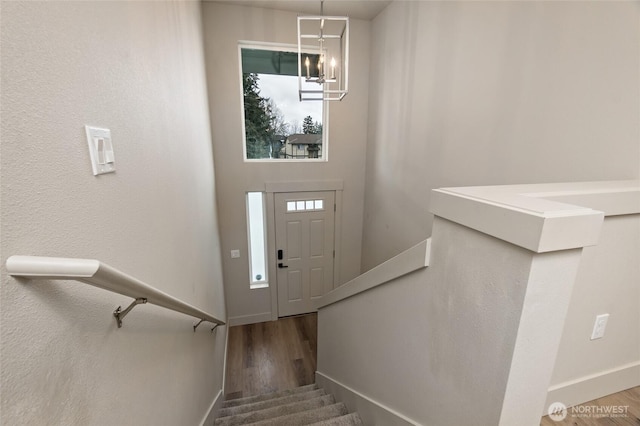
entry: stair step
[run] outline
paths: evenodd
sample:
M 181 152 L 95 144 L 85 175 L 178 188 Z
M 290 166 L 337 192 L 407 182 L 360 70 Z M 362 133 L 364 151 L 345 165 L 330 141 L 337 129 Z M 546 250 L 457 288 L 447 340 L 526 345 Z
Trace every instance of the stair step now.
M 335 404 L 335 401 L 332 395 L 325 395 L 317 398 L 304 400 L 283 405 L 279 405 L 256 411 L 247 412 L 240 414 L 233 415 L 216 419 L 215 426 L 234 426 L 257 422 L 307 411 Z
M 312 424 L 320 421 L 342 416 L 349 414 L 346 406 L 342 403 L 335 404 L 294 414 L 279 417 L 248 424 L 251 426 L 300 426 Z
M 306 392 L 300 392 L 286 396 L 268 399 L 267 400 L 244 404 L 232 407 L 221 408 L 218 413 L 218 417 L 224 417 L 242 414 L 265 409 L 273 407 L 321 397 L 327 394 L 321 388 Z
M 297 388 L 280 391 L 264 394 L 229 400 L 222 403 L 222 408 L 233 407 L 246 404 L 258 402 L 290 395 L 298 393 L 306 392 L 318 389 L 317 385 L 313 384 L 309 385 L 303 386 Z
M 360 417 L 357 413 L 351 413 L 344 416 L 336 417 L 318 422 L 308 426 L 362 426 L 363 423 Z

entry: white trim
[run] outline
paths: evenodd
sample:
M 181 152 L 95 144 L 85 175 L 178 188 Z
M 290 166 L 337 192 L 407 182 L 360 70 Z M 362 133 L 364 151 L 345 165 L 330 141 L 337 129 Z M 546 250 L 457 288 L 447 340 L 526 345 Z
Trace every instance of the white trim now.
M 333 394 L 337 400 L 345 404 L 350 412 L 357 412 L 365 425 L 406 426 L 420 426 L 419 423 L 405 416 L 377 401 L 316 370 L 316 383 L 328 393 Z
M 215 419 L 217 413 L 221 407 L 224 400 L 225 399 L 220 397 L 223 395 L 223 389 L 221 389 L 216 396 L 212 402 L 208 410 L 200 423 L 200 426 L 212 425 Z
M 229 325 L 227 325 L 225 331 L 225 345 L 223 357 L 223 361 L 222 390 L 221 390 L 224 394 L 224 389 L 226 389 L 226 382 L 227 376 L 226 378 L 227 366 L 228 345 L 229 339 Z
M 341 286 L 326 294 L 316 302 L 316 308 L 319 309 L 366 291 L 412 272 L 427 267 L 429 263 L 431 243 L 431 237 L 409 249 L 362 274 Z
M 267 50 L 288 52 L 297 54 L 298 50 L 297 44 L 284 43 L 270 42 L 265 42 L 245 40 L 239 40 L 237 45 L 250 49 L 254 49 Z M 313 46 L 307 45 L 303 47 L 303 52 L 306 53 L 315 54 L 316 52 Z
M 328 191 L 342 191 L 344 187 L 344 182 L 341 180 L 320 180 L 316 181 L 297 181 L 265 182 L 265 190 L 267 193 L 288 192 L 305 192 Z
M 640 181 L 629 181 L 587 182 L 573 183 L 447 188 L 433 190 L 431 197 L 431 211 L 436 215 L 538 253 L 584 247 L 597 244 L 601 225 L 606 211 L 610 215 L 640 213 Z
M 238 46 L 237 54 L 238 66 L 237 74 L 239 78 L 239 98 L 241 102 L 239 103 L 240 107 L 241 127 L 241 138 L 243 161 L 247 161 L 246 138 L 245 118 L 244 107 L 244 83 L 243 79 L 242 56 L 242 52 L 241 52 L 243 45 L 239 41 Z
M 266 193 L 263 191 L 245 191 L 245 203 L 247 235 L 247 256 L 249 268 L 249 286 L 251 290 L 267 288 L 269 287 L 270 272 L 268 267 L 267 238 L 267 229 L 266 225 L 267 221 L 266 208 Z M 263 236 L 263 258 L 265 270 L 265 275 L 264 280 L 258 281 L 254 281 L 253 260 L 253 236 L 251 232 L 251 215 L 249 199 L 249 195 L 250 193 L 260 194 L 261 199 Z
M 516 195 L 516 200 L 509 204 L 496 202 L 492 200 L 483 199 L 462 194 L 450 189 L 432 190 L 431 203 L 431 212 L 435 215 L 484 233 L 538 253 L 595 245 L 599 236 L 599 230 L 604 217 L 604 213 L 577 207 L 573 210 L 574 216 L 548 217 L 542 214 L 519 207 L 519 201 L 530 198 Z M 543 245 L 543 240 L 552 238 L 551 243 L 547 242 Z M 545 228 L 553 228 L 553 232 L 545 232 Z M 561 234 L 556 232 L 560 228 L 564 230 Z M 573 218 L 582 219 L 577 222 Z
M 228 323 L 229 327 L 234 326 L 258 323 L 263 322 L 270 321 L 272 320 L 271 316 L 271 312 L 263 312 L 265 313 L 236 316 L 228 318 Z
M 333 287 L 335 289 L 341 285 L 341 268 L 342 252 L 341 248 L 342 222 L 343 194 L 342 187 L 338 190 L 335 190 L 334 201 L 335 205 L 334 212 L 334 259 L 333 266 L 334 270 Z
M 334 288 L 340 284 L 340 266 L 342 234 L 342 193 L 344 185 L 343 180 L 317 180 L 312 181 L 265 182 L 267 225 L 267 257 L 269 276 L 276 277 L 273 281 L 270 287 L 271 297 L 271 309 L 270 320 L 274 321 L 278 319 L 278 292 L 276 264 L 275 255 L 276 251 L 275 220 L 275 193 L 286 192 L 312 192 L 335 191 L 334 234 L 334 248 L 336 255 L 334 262 Z
M 276 265 L 277 261 L 276 256 L 275 227 L 275 196 L 273 192 L 266 191 L 266 202 L 267 236 L 267 256 L 268 268 L 270 276 L 275 277 L 274 285 L 270 286 L 271 302 L 271 320 L 275 322 L 278 318 L 278 301 L 277 278 L 277 272 Z
M 268 158 L 258 159 L 248 159 L 246 149 L 246 134 L 244 110 L 243 76 L 242 59 L 242 48 L 261 50 L 268 50 L 294 53 L 298 54 L 298 45 L 285 43 L 263 42 L 240 40 L 238 42 L 238 73 L 240 80 L 240 97 L 243 157 L 244 163 L 325 163 L 329 161 L 329 102 L 323 100 L 322 117 L 322 125 L 323 129 L 322 134 L 322 158 L 316 159 L 272 159 Z M 302 46 L 302 52 L 316 53 L 312 46 Z
M 300 158 L 289 158 L 291 159 L 276 158 L 249 159 L 245 158 L 244 161 L 246 163 L 289 163 L 324 163 L 329 160 L 322 158 L 308 158 L 304 159 Z M 246 141 L 245 143 L 245 150 L 246 148 Z M 246 158 L 246 152 L 245 155 Z
M 544 415 L 549 414 L 545 411 L 552 402 L 562 402 L 568 407 L 580 404 L 608 395 L 622 391 L 640 385 L 640 360 L 617 368 L 590 375 L 574 380 L 561 383 L 550 387 L 547 398 Z
M 640 189 L 635 189 L 631 190 L 624 190 L 605 192 L 582 193 L 566 194 L 557 194 L 553 195 L 541 194 L 539 198 L 570 204 L 588 207 L 595 210 L 599 210 L 604 212 L 606 216 L 611 216 L 632 214 L 636 214 L 640 213 Z

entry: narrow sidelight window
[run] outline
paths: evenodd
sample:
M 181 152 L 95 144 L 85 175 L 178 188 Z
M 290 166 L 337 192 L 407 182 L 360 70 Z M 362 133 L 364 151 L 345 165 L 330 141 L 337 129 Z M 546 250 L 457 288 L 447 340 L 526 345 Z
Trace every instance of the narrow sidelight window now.
M 247 192 L 247 215 L 249 243 L 250 289 L 268 287 L 267 271 L 266 266 L 266 258 L 264 200 L 263 192 Z

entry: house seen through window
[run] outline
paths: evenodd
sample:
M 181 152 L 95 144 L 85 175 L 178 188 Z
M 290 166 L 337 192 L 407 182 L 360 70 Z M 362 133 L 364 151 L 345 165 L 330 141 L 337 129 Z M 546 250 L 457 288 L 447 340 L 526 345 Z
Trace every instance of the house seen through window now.
M 325 101 L 300 102 L 298 95 L 298 77 L 297 52 L 294 47 L 290 51 L 279 49 L 244 47 L 240 47 L 242 72 L 243 96 L 245 160 L 319 160 L 326 159 L 327 143 L 323 133 L 325 110 Z M 303 88 L 308 87 L 317 90 L 317 83 L 303 83 Z

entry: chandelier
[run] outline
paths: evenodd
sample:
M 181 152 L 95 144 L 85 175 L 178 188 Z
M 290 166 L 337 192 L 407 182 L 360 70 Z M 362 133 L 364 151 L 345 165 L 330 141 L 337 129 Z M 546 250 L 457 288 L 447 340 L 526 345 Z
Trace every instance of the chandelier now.
M 349 23 L 349 18 L 344 16 L 324 16 L 323 1 L 321 1 L 321 10 L 319 16 L 298 16 L 297 21 L 299 100 L 304 101 L 316 100 L 325 101 L 341 101 L 348 92 Z

